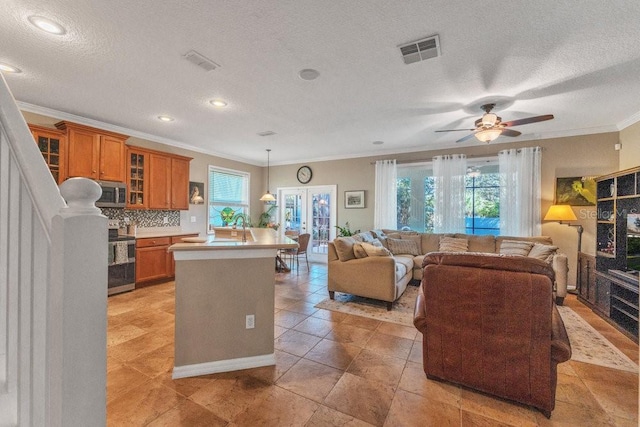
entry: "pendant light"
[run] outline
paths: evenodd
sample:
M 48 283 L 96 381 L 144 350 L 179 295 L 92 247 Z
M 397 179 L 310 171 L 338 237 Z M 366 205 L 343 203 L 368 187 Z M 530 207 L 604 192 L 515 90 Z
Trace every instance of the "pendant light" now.
M 271 149 L 266 149 L 268 157 L 267 172 L 268 176 L 267 177 L 267 191 L 260 199 L 260 201 L 267 202 L 271 202 L 276 201 L 276 198 L 271 194 L 269 190 L 270 182 L 270 162 L 269 164 L 270 153 Z

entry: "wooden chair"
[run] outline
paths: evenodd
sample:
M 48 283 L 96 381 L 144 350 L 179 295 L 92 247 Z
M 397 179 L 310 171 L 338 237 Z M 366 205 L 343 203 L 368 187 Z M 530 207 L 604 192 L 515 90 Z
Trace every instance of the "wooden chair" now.
M 290 249 L 284 250 L 280 253 L 283 255 L 291 258 L 291 267 L 293 267 L 293 262 L 295 258 L 296 268 L 297 274 L 299 274 L 299 257 L 304 255 L 307 266 L 308 271 L 310 271 L 309 266 L 307 254 L 307 247 L 309 243 L 310 237 L 310 233 L 306 233 L 298 235 L 298 241 L 299 247 L 296 249 Z

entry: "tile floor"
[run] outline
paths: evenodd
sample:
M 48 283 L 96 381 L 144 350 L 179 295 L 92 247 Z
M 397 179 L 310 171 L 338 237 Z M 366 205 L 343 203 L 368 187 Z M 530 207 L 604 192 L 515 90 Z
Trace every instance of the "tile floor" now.
M 176 380 L 170 379 L 173 362 L 174 282 L 161 284 L 110 297 L 108 301 L 107 422 L 110 426 L 303 426 L 481 426 L 638 426 L 638 375 L 622 371 L 571 361 L 559 365 L 556 407 L 550 420 L 531 408 L 500 400 L 455 386 L 426 379 L 421 366 L 421 335 L 413 328 L 314 308 L 314 304 L 326 298 L 326 266 L 312 263 L 311 272 L 276 273 L 275 330 L 276 366 Z M 638 360 L 638 346 L 570 296 L 566 303 L 634 360 Z

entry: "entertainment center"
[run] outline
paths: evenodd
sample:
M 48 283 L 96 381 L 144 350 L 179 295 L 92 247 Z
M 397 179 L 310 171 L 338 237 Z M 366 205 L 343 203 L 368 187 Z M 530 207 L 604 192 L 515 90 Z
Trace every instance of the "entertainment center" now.
M 596 257 L 579 253 L 578 278 L 578 298 L 632 339 L 637 343 L 638 339 L 640 260 L 640 166 L 596 178 L 597 192 Z

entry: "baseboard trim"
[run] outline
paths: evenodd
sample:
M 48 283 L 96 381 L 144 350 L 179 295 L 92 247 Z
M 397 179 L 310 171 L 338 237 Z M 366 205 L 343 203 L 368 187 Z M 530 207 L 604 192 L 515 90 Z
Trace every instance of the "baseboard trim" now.
M 264 355 L 224 360 L 197 364 L 178 366 L 174 366 L 172 375 L 172 379 L 176 379 L 210 374 L 223 372 L 227 372 L 245 369 L 254 368 L 265 366 L 275 365 L 275 353 Z

